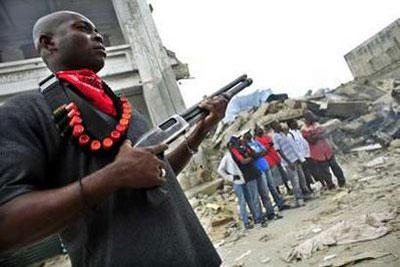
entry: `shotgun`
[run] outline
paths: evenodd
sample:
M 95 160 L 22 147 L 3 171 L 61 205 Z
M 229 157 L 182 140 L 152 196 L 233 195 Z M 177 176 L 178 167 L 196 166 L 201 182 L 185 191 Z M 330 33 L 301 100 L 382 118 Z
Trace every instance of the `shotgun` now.
M 208 111 L 199 107 L 200 102 L 189 108 L 180 114 L 173 115 L 145 134 L 137 141 L 134 147 L 144 147 L 156 145 L 161 143 L 170 144 L 185 133 L 192 126 L 202 119 L 203 116 L 207 114 Z M 211 97 L 222 95 L 229 100 L 235 95 L 252 84 L 252 79 L 249 78 L 244 74 L 234 80 L 208 97 Z M 159 206 L 166 198 L 168 193 L 166 187 L 164 186 L 146 189 L 146 197 L 148 202 L 153 206 Z M 160 159 L 164 159 L 164 155 L 157 155 Z

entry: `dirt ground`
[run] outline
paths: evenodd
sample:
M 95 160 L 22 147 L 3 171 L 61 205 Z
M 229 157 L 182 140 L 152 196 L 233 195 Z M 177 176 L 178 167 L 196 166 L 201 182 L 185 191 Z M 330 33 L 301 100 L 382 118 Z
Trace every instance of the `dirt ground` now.
M 282 211 L 283 219 L 270 222 L 266 228 L 256 228 L 244 231 L 238 219 L 235 198 L 229 186 L 221 193 L 190 200 L 195 210 L 223 260 L 223 266 L 345 266 L 346 261 L 352 258 L 362 258 L 356 263 L 350 261 L 346 266 L 352 265 L 363 266 L 400 266 L 400 143 L 397 148 L 392 146 L 389 149 L 338 156 L 339 161 L 345 172 L 347 179 L 347 187 L 331 191 L 317 191 L 314 199 L 307 202 L 305 207 Z M 381 237 L 373 240 L 342 245 L 332 244 L 321 246 L 310 257 L 299 260 L 288 261 L 288 256 L 296 246 L 327 231 L 331 227 L 341 222 L 350 222 L 351 227 L 345 229 L 344 233 L 355 239 L 359 238 L 361 232 L 352 233 L 351 228 L 358 225 L 351 225 L 351 221 L 358 220 L 364 221 L 364 215 L 384 212 L 392 214 L 391 218 L 384 221 L 383 225 L 384 232 Z M 39 266 L 70 266 L 68 256 L 60 256 Z M 285 195 L 289 203 L 292 197 Z
M 223 260 L 223 266 L 344 266 L 347 260 L 354 256 L 362 259 L 356 263 L 359 266 L 400 266 L 400 215 L 400 148 L 392 148 L 370 152 L 360 152 L 356 154 L 340 156 L 339 160 L 344 170 L 348 182 L 345 188 L 332 191 L 317 192 L 315 199 L 307 202 L 305 207 L 282 211 L 283 219 L 270 222 L 267 228 L 259 228 L 243 231 L 241 227 L 227 226 L 212 227 L 206 225 L 214 244 Z M 323 232 L 330 227 L 342 221 L 350 221 L 361 218 L 365 215 L 380 212 L 389 212 L 394 217 L 384 223 L 388 233 L 379 238 L 373 240 L 342 245 L 331 244 L 323 247 L 318 251 L 312 253 L 311 257 L 301 260 L 287 261 L 287 257 L 295 246 Z M 363 259 L 375 257 L 379 255 L 377 259 Z M 340 259 L 345 261 L 340 263 Z M 354 264 L 351 260 L 349 264 Z

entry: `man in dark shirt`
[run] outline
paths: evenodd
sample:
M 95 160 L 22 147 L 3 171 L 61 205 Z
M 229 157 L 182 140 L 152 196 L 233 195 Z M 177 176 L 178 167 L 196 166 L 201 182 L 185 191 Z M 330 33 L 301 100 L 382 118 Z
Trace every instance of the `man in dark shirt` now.
M 54 120 L 52 110 L 43 95 L 38 92 L 14 97 L 0 107 L 0 204 L 0 251 L 5 251 L 29 244 L 55 233 L 60 233 L 74 266 L 219 266 L 221 261 L 188 202 L 175 177 L 186 164 L 209 130 L 223 117 L 228 102 L 222 97 L 205 100 L 200 106 L 210 112 L 192 131 L 187 140 L 167 155 L 165 162 L 155 156 L 168 148 L 162 144 L 145 148 L 131 147 L 148 129 L 144 119 L 136 110 L 132 110 L 107 87 L 95 73 L 103 67 L 106 54 L 103 44 L 103 38 L 89 19 L 75 12 L 61 11 L 46 16 L 38 20 L 33 29 L 34 43 L 45 63 L 60 81 L 57 89 L 80 102 L 78 106 L 85 120 L 83 109 L 94 114 L 82 123 L 86 126 L 91 126 L 97 113 L 105 121 L 114 125 L 123 124 L 120 143 L 110 148 L 110 143 L 103 140 L 104 151 L 95 154 L 99 143 L 93 139 L 89 149 L 84 147 L 85 141 L 72 119 L 73 132 L 62 138 Z M 146 199 L 146 189 L 162 185 L 169 191 L 166 199 L 158 206 L 151 206 Z M 79 136 L 79 142 L 72 137 Z

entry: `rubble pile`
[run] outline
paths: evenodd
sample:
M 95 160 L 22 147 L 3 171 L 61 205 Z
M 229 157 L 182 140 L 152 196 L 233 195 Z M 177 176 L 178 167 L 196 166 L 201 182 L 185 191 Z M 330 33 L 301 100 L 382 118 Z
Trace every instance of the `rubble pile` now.
M 251 129 L 258 125 L 267 125 L 274 120 L 283 121 L 301 118 L 305 109 L 309 109 L 319 116 L 321 122 L 326 129 L 336 150 L 348 152 L 357 147 L 368 146 L 375 144 L 386 147 L 395 139 L 400 138 L 400 79 L 391 79 L 372 81 L 362 79 L 349 82 L 341 85 L 333 90 L 319 90 L 313 94 L 309 92 L 304 97 L 297 99 L 276 100 L 264 103 L 259 107 L 251 110 L 241 112 L 235 120 L 228 124 L 220 124 L 212 138 L 213 148 L 224 147 L 231 136 L 245 129 Z
M 232 187 L 229 185 L 225 185 L 223 189 L 218 190 L 216 193 L 207 195 L 205 194 L 199 194 L 193 197 L 189 201 L 207 232 L 213 240 L 219 240 L 229 237 L 238 225 L 239 219 L 236 211 L 237 207 L 236 199 Z
M 367 78 L 362 80 L 355 80 L 340 86 L 334 90 L 308 96 L 303 99 L 307 104 L 307 108 L 311 110 L 321 118 L 321 121 L 326 123 L 330 126 L 328 133 L 331 137 L 332 142 L 336 149 L 344 152 L 348 152 L 357 147 L 364 147 L 368 149 L 375 144 L 386 147 L 395 139 L 400 137 L 400 102 L 397 94 L 400 90 L 400 80 L 396 79 L 379 80 L 370 82 Z
M 237 118 L 231 124 L 223 124 L 219 126 L 212 138 L 212 144 L 214 148 L 223 147 L 227 144 L 230 136 L 237 134 L 241 131 L 247 129 L 254 129 L 255 125 L 267 125 L 276 120 L 282 121 L 301 118 L 305 109 L 307 108 L 307 104 L 303 101 L 291 99 L 284 100 L 274 100 L 270 102 L 266 102 L 256 109 L 241 112 Z

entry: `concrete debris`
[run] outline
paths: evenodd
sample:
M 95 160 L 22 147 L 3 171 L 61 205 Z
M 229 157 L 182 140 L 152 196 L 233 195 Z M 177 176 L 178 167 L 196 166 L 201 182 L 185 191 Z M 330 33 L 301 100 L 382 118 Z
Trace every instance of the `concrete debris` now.
M 366 168 L 374 168 L 385 163 L 388 159 L 386 157 L 382 156 L 380 157 L 378 157 L 371 161 L 364 164 L 362 165 Z
M 218 217 L 212 220 L 211 222 L 211 226 L 214 227 L 226 224 L 233 220 L 233 217 L 231 216 L 225 216 L 221 217 Z
M 396 217 L 396 214 L 388 212 L 384 212 L 380 213 L 373 213 L 358 217 L 348 221 L 341 221 L 337 223 L 313 237 L 309 239 L 297 246 L 288 254 L 287 259 L 288 261 L 299 260 L 310 257 L 314 252 L 325 249 L 328 246 L 349 244 L 371 240 L 379 238 L 389 233 L 390 228 L 385 226 L 386 222 L 390 221 Z
M 220 148 L 225 146 L 230 136 L 236 135 L 244 129 L 253 129 L 256 124 L 262 126 L 270 124 L 274 120 L 283 121 L 301 118 L 305 109 L 309 109 L 320 117 L 320 122 L 326 129 L 331 138 L 334 148 L 343 152 L 348 152 L 355 148 L 367 146 L 378 143 L 383 147 L 389 146 L 393 140 L 400 138 L 400 85 L 392 79 L 382 80 L 373 80 L 361 79 L 344 84 L 333 90 L 324 89 L 314 94 L 310 94 L 299 99 L 290 99 L 263 102 L 259 107 L 252 110 L 242 112 L 234 121 L 228 124 L 221 124 L 212 139 L 213 148 Z
M 383 147 L 379 144 L 370 144 L 372 145 L 368 145 L 355 148 L 350 150 L 350 152 L 354 152 L 369 151 L 377 150 L 382 148 Z
M 326 110 L 326 115 L 329 117 L 347 118 L 362 115 L 368 112 L 369 102 L 361 101 L 348 101 L 344 102 L 328 102 Z
M 269 234 L 266 234 L 262 236 L 259 238 L 260 243 L 261 242 L 266 242 L 270 240 L 271 240 L 271 238 Z
M 397 140 L 393 140 L 390 144 L 390 147 L 393 148 L 400 148 L 400 139 L 395 139 Z
M 241 261 L 241 260 L 250 255 L 252 251 L 250 250 L 247 251 L 240 256 L 236 258 L 235 257 L 235 262 Z
M 263 264 L 266 264 L 270 262 L 271 260 L 271 258 L 267 257 L 261 260 L 262 265 Z
M 367 260 L 375 259 L 387 256 L 392 254 L 393 253 L 389 252 L 369 251 L 365 252 L 363 252 L 348 256 L 339 256 L 341 257 L 330 261 L 322 263 L 318 266 L 323 267 L 337 267 L 353 265 L 354 264 L 362 261 Z
M 330 255 L 329 255 L 325 257 L 324 257 L 323 261 L 328 261 L 334 259 L 332 258 L 336 258 L 336 255 L 334 254 Z

